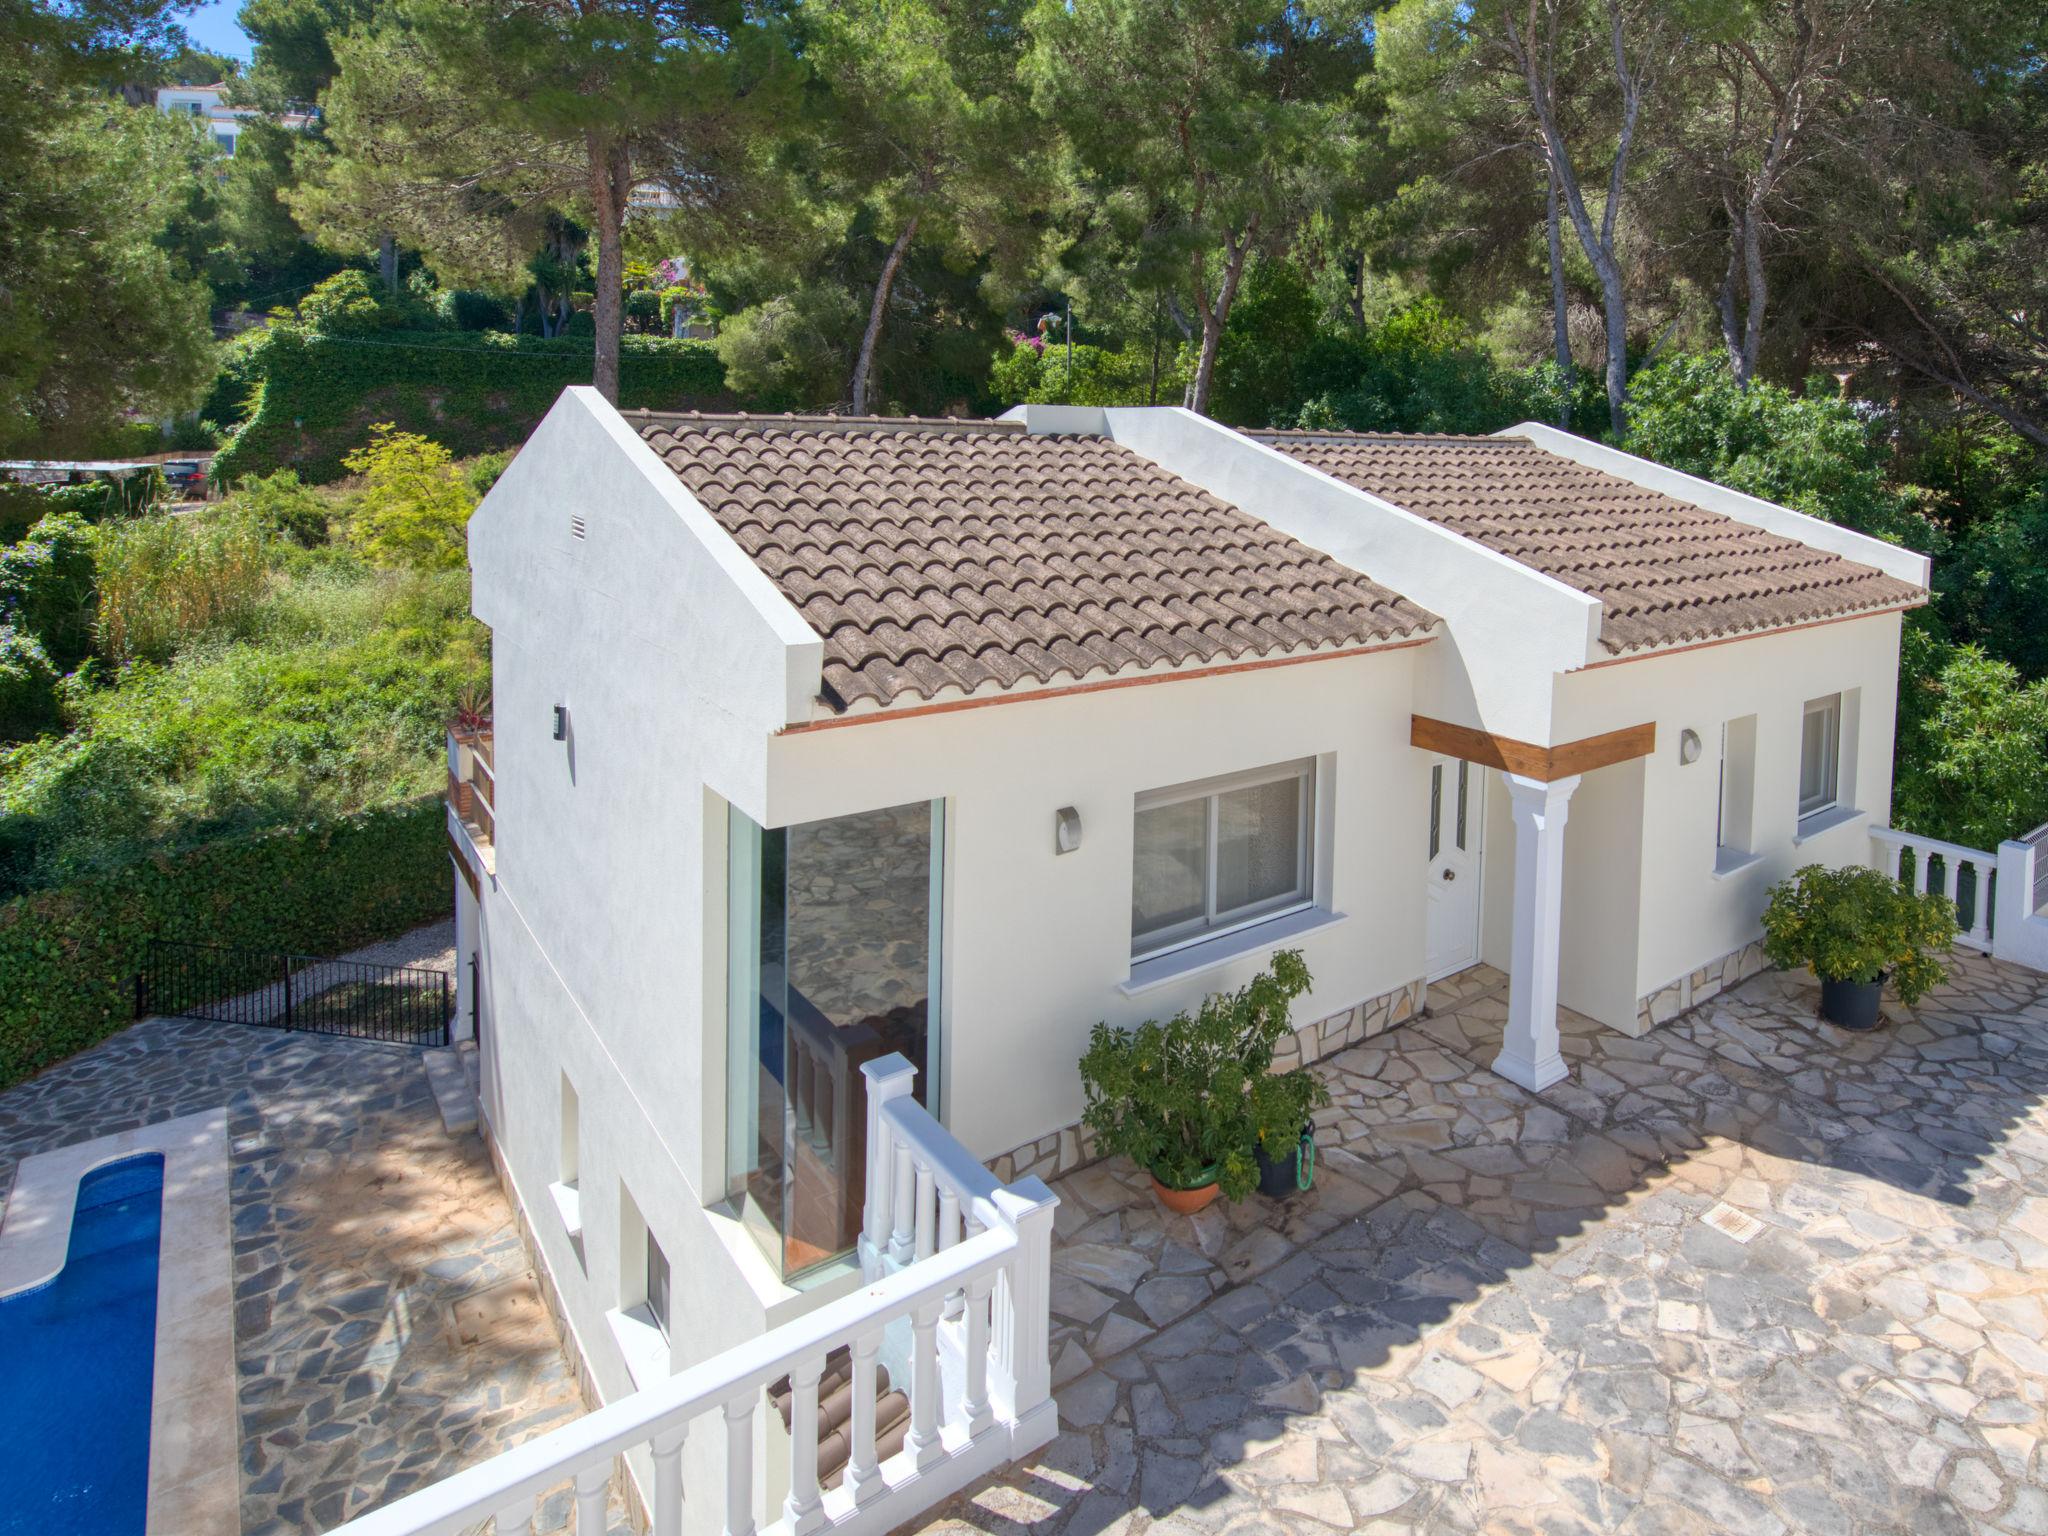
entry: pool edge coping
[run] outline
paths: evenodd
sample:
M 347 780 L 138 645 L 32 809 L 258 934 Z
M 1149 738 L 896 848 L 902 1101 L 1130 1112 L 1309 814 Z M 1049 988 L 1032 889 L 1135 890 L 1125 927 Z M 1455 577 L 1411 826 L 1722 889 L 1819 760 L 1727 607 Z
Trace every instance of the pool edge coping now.
M 232 1532 L 240 1529 L 239 1425 L 234 1327 L 230 1193 L 231 1159 L 224 1106 L 34 1154 L 20 1161 L 0 1228 L 0 1297 L 53 1280 L 65 1265 L 79 1181 L 96 1168 L 134 1156 L 158 1153 L 165 1158 L 144 1536 L 188 1536 L 194 1532 Z

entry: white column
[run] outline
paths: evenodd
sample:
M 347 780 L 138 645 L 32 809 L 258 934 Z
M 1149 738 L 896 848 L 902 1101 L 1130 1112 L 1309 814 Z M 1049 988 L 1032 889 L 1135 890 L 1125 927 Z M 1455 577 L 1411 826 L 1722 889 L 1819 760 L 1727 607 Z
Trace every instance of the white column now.
M 1564 842 L 1570 797 L 1580 781 L 1577 774 L 1546 782 L 1510 773 L 1502 775 L 1510 795 L 1516 838 L 1508 1020 L 1502 1048 L 1492 1069 L 1531 1092 L 1541 1090 L 1568 1075 L 1558 1047 L 1557 1006 Z

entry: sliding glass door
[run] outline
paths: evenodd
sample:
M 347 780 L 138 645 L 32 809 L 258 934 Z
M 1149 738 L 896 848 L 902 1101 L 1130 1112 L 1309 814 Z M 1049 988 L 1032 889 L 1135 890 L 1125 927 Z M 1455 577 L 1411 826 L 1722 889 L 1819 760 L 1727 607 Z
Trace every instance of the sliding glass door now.
M 727 1160 L 729 1192 L 788 1278 L 852 1250 L 858 1236 L 865 1183 L 865 1062 L 898 1051 L 917 1068 L 916 1097 L 931 1106 L 938 984 L 942 801 L 914 803 L 783 828 L 763 829 L 735 809 L 730 814 Z

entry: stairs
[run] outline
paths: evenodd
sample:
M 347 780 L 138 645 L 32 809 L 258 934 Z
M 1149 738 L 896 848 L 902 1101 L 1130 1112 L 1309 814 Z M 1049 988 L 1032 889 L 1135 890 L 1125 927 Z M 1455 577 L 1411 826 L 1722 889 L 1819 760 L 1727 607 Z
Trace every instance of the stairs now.
M 852 1368 L 850 1347 L 843 1346 L 829 1354 L 819 1385 L 818 1430 L 818 1468 L 820 1488 L 831 1489 L 840 1486 L 851 1454 Z M 910 1424 L 910 1409 L 906 1393 L 892 1389 L 886 1367 L 877 1365 L 875 1380 L 876 1461 L 884 1460 L 901 1450 Z M 786 1376 L 768 1387 L 770 1403 L 781 1416 L 786 1429 L 791 1427 L 794 1395 L 790 1380 Z

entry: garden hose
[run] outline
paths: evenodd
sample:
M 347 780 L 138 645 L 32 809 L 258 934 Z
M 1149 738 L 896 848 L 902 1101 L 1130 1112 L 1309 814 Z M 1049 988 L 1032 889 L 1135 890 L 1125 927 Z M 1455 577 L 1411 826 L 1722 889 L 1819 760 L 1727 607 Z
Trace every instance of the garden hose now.
M 1296 1182 L 1298 1190 L 1306 1192 L 1313 1186 L 1315 1155 L 1315 1143 L 1311 1137 L 1304 1135 L 1298 1143 L 1296 1153 Z

